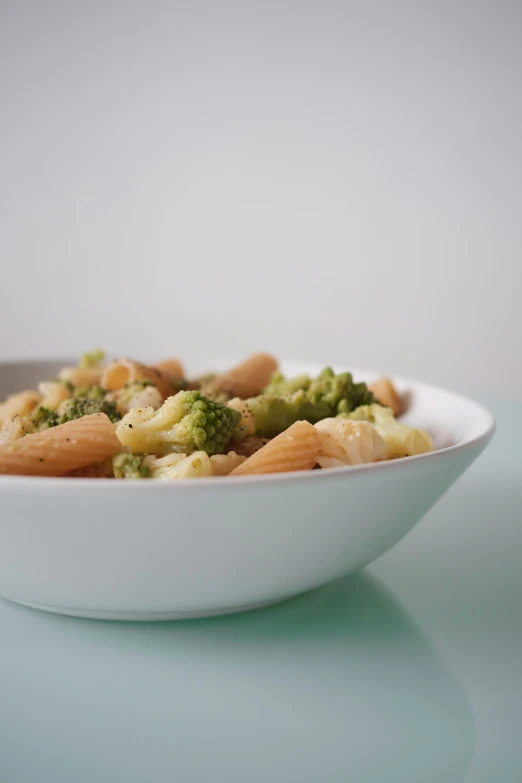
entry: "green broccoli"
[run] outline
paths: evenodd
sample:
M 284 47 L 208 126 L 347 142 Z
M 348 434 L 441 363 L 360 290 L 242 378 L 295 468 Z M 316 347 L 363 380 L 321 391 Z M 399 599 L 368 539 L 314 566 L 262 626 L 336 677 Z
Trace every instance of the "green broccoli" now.
M 330 368 L 326 368 L 314 380 L 304 376 L 287 381 L 277 373 L 267 388 L 285 391 L 299 384 L 299 389 L 279 395 L 267 393 L 244 401 L 247 414 L 251 416 L 256 435 L 263 437 L 274 437 L 300 419 L 312 423 L 343 413 L 347 413 L 362 404 L 369 404 L 373 402 L 373 396 L 364 383 L 354 384 L 350 373 L 335 374 Z M 236 433 L 237 438 L 243 436 L 249 430 L 244 428 Z
M 368 405 L 375 402 L 374 396 L 365 383 L 354 383 L 351 373 L 346 372 L 336 375 L 331 368 L 325 368 L 310 384 L 306 392 L 309 399 L 315 404 L 320 402 L 330 407 L 330 416 L 340 413 L 349 412 L 362 405 Z
M 209 454 L 222 453 L 225 448 L 241 418 L 241 414 L 232 408 L 203 396 L 196 390 L 181 391 L 167 399 L 159 410 L 153 413 L 147 421 L 146 431 L 142 434 L 139 427 L 143 424 L 142 413 L 134 408 L 129 411 L 118 426 L 117 433 L 120 441 L 132 450 L 138 437 L 142 450 L 156 454 L 181 453 L 189 454 L 195 451 L 204 451 Z M 154 416 L 158 421 L 158 428 L 153 426 Z
M 180 446 L 174 450 L 187 453 L 200 450 L 209 454 L 222 453 L 240 419 L 240 413 L 233 409 L 214 400 L 209 399 L 197 391 L 182 391 L 168 399 L 164 405 L 169 405 L 172 415 L 172 426 L 175 436 L 175 442 Z
M 30 432 L 38 432 L 56 426 L 59 422 L 59 417 L 57 412 L 43 406 L 39 406 L 36 411 L 31 415 L 30 422 Z
M 306 420 L 313 423 L 329 416 L 329 408 L 319 403 L 315 405 L 309 400 L 305 391 L 300 390 L 282 397 L 264 394 L 241 402 L 247 420 L 251 418 L 253 425 L 253 432 L 247 427 L 240 426 L 236 429 L 235 436 L 240 441 L 245 435 L 252 434 L 265 438 L 273 438 L 299 420 Z
M 116 402 L 112 400 L 108 400 L 102 390 L 102 395 L 97 393 L 96 389 L 100 387 L 88 387 L 92 390 L 83 395 L 78 394 L 60 404 L 59 409 L 59 419 L 58 424 L 62 424 L 91 414 L 100 413 L 106 414 L 110 420 L 114 423 L 120 420 L 121 416 L 118 411 Z
M 98 349 L 92 352 L 88 352 L 83 354 L 80 360 L 79 366 L 84 369 L 96 366 L 104 360 L 105 356 L 105 351 Z
M 72 394 L 72 398 L 86 398 L 92 400 L 99 400 L 104 398 L 106 394 L 105 390 L 98 384 L 91 384 L 93 385 L 81 386 L 73 387 Z
M 310 377 L 305 374 L 292 378 L 287 379 L 280 371 L 276 371 L 272 376 L 270 381 L 263 391 L 263 394 L 274 396 L 282 396 L 294 393 L 294 392 L 302 389 L 306 391 L 312 382 Z
M 132 454 L 120 453 L 113 457 L 112 461 L 114 478 L 148 478 L 150 475 L 150 469 L 148 465 L 144 464 L 144 460 L 148 454 Z

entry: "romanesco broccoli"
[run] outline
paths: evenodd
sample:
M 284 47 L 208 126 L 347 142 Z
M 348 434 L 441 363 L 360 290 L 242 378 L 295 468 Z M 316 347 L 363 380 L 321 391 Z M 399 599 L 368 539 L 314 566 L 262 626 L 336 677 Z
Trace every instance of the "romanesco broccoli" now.
M 118 425 L 117 434 L 121 442 L 133 451 L 145 451 L 158 455 L 162 455 L 175 452 L 189 454 L 195 451 L 204 451 L 210 454 L 223 452 L 241 418 L 241 414 L 232 408 L 210 399 L 193 390 L 179 392 L 165 401 L 158 411 L 148 407 L 131 409 Z
M 274 437 L 297 421 L 305 420 L 313 424 L 323 419 L 332 417 L 340 413 L 348 412 L 362 404 L 373 402 L 373 396 L 364 383 L 355 384 L 350 373 L 335 374 L 330 368 L 326 368 L 314 379 L 304 376 L 288 380 L 276 372 L 267 388 L 270 392 L 247 400 L 243 403 L 253 420 L 255 434 L 262 437 Z M 244 436 L 247 432 L 237 431 L 236 437 Z
M 315 404 L 319 403 L 329 406 L 332 412 L 330 415 L 335 415 L 339 413 L 349 412 L 362 405 L 374 403 L 374 397 L 364 382 L 354 383 L 351 373 L 345 372 L 336 375 L 331 368 L 325 368 L 316 378 L 312 380 L 306 392 L 309 399 Z
M 282 396 L 293 393 L 301 389 L 306 391 L 309 387 L 311 383 L 311 378 L 305 374 L 292 378 L 286 378 L 280 371 L 276 371 L 272 376 L 270 382 L 263 391 L 264 394 L 275 396 Z

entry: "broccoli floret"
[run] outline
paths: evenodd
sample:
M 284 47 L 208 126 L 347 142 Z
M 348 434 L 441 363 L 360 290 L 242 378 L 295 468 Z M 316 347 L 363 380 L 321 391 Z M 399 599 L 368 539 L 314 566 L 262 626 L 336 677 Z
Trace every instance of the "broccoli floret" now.
M 268 388 L 285 390 L 299 384 L 300 388 L 295 391 L 281 395 L 265 394 L 246 400 L 245 405 L 252 418 L 256 435 L 263 437 L 274 437 L 299 420 L 306 420 L 313 424 L 325 418 L 335 416 L 340 413 L 347 413 L 360 405 L 373 402 L 373 396 L 364 383 L 354 384 L 350 373 L 335 374 L 330 368 L 326 368 L 313 380 L 304 375 L 286 382 L 282 376 L 276 375 Z M 238 431 L 235 437 L 240 437 L 245 433 Z
M 114 424 L 122 418 L 118 411 L 116 401 L 106 399 L 106 394 L 101 387 L 97 385 L 87 387 L 78 387 L 75 391 L 74 396 L 64 401 L 59 407 L 59 415 L 57 424 L 62 424 L 72 420 L 80 418 L 87 415 L 98 413 L 105 413 Z
M 287 379 L 280 371 L 276 371 L 272 376 L 270 381 L 263 391 L 263 394 L 274 396 L 282 396 L 290 394 L 302 389 L 306 391 L 310 386 L 311 382 L 311 378 L 305 374 L 293 378 Z
M 176 451 L 188 453 L 195 451 L 204 451 L 210 454 L 221 453 L 225 448 L 242 416 L 236 410 L 204 396 L 199 391 L 182 391 L 167 400 L 164 404 L 169 406 L 169 421 L 177 447 Z
M 150 469 L 148 465 L 144 464 L 144 460 L 148 454 L 131 454 L 121 453 L 113 457 L 112 461 L 114 477 L 127 479 L 130 478 L 148 478 L 150 475 Z
M 374 396 L 365 383 L 354 383 L 351 373 L 346 372 L 336 375 L 331 368 L 325 368 L 311 383 L 307 391 L 307 396 L 314 404 L 320 402 L 329 406 L 331 411 L 330 416 L 345 412 L 349 412 L 362 405 L 368 405 L 375 402 Z
M 106 393 L 102 387 L 98 384 L 94 384 L 92 385 L 84 386 L 80 386 L 73 388 L 72 395 L 75 398 L 86 398 L 92 400 L 97 400 L 105 398 Z
M 62 402 L 55 411 L 40 405 L 28 420 L 29 432 L 37 432 L 60 425 L 69 421 L 94 413 L 105 413 L 114 424 L 122 418 L 117 409 L 116 402 L 107 399 L 104 391 L 97 385 L 86 387 L 77 387 L 73 392 L 73 396 Z
M 155 411 L 149 408 L 133 409 L 127 413 L 117 428 L 117 434 L 121 442 L 133 451 L 138 442 L 141 450 L 156 454 L 182 453 L 189 454 L 195 451 L 204 451 L 210 454 L 223 452 L 241 418 L 241 414 L 236 410 L 201 395 L 198 391 L 181 391 L 167 399 L 159 410 Z
M 300 390 L 292 394 L 281 397 L 264 394 L 244 401 L 247 410 L 253 421 L 254 435 L 265 438 L 273 438 L 299 420 L 306 420 L 313 423 L 329 416 L 327 407 L 321 404 L 314 405 L 308 398 L 305 391 Z M 235 437 L 239 440 L 248 433 L 248 428 L 244 429 L 240 427 L 236 430 Z
M 35 413 L 32 414 L 30 421 L 30 432 L 37 432 L 56 426 L 59 422 L 59 417 L 57 412 L 43 406 L 39 406 Z
M 99 364 L 105 359 L 105 353 L 102 349 L 98 349 L 92 352 L 88 352 L 83 354 L 80 360 L 79 366 L 84 369 L 95 366 Z

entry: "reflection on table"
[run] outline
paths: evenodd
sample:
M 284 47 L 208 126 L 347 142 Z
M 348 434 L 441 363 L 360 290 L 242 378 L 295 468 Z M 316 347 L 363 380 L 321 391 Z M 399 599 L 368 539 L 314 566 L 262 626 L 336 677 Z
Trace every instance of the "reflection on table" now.
M 2 781 L 17 783 L 48 781 L 73 783 L 155 781 L 251 783 L 334 783 L 388 781 L 407 783 L 461 783 L 471 762 L 474 739 L 473 717 L 465 695 L 427 639 L 386 588 L 365 571 L 279 605 L 246 614 L 203 620 L 154 624 L 93 621 L 49 615 L 1 601 L 0 688 L 0 750 Z

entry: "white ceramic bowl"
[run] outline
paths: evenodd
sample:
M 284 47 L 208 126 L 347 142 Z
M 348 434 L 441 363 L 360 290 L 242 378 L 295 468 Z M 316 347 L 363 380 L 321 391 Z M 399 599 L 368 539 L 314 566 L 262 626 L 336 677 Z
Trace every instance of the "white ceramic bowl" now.
M 392 547 L 411 529 L 481 453 L 493 435 L 495 424 L 489 412 L 472 400 L 435 387 L 412 381 L 396 379 L 400 390 L 409 393 L 410 403 L 405 422 L 432 431 L 437 452 L 385 463 L 294 474 L 255 477 L 188 480 L 174 482 L 0 477 L 0 596 L 31 606 L 70 615 L 110 619 L 151 620 L 195 617 L 239 611 L 288 598 L 363 567 Z M 37 380 L 52 377 L 63 363 L 0 364 L 0 398 L 13 391 L 34 386 Z M 289 373 L 318 371 L 318 367 L 287 364 L 282 368 Z M 371 379 L 377 373 L 354 371 L 355 378 Z

